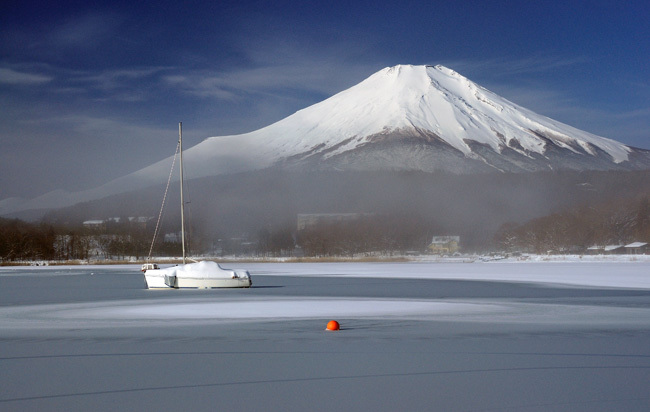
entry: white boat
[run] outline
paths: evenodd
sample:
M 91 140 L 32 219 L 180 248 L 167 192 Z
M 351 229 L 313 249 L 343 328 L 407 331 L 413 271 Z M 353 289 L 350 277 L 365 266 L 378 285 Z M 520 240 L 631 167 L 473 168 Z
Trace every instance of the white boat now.
M 241 269 L 226 269 L 221 267 L 218 263 L 210 261 L 201 261 L 196 263 L 192 263 L 174 266 L 166 268 L 158 268 L 156 264 L 144 264 L 156 266 L 153 268 L 143 269 L 146 283 L 149 289 L 190 288 L 194 289 L 215 288 L 249 288 L 252 284 L 249 272 Z
M 182 123 L 179 124 L 180 181 L 181 213 L 181 239 L 183 259 L 183 264 L 165 268 L 160 268 L 158 264 L 148 262 L 142 265 L 141 269 L 144 274 L 146 284 L 149 289 L 191 288 L 196 289 L 219 288 L 248 288 L 253 284 L 248 270 L 240 269 L 230 269 L 222 268 L 218 263 L 210 261 L 202 261 L 194 263 L 186 263 L 185 244 L 183 180 L 182 133 Z

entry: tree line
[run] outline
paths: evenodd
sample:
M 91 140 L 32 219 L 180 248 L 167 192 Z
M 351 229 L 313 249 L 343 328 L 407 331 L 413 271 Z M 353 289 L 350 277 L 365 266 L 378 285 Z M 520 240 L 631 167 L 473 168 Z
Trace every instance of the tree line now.
M 0 218 L 0 262 L 8 262 L 24 260 L 32 260 L 36 259 L 49 260 L 56 259 L 58 256 L 55 248 L 56 232 L 52 226 L 43 224 L 32 224 L 17 220 L 12 220 Z
M 274 227 L 265 226 L 252 235 L 225 236 L 218 240 L 214 231 L 197 230 L 189 237 L 194 241 L 186 247 L 189 253 L 217 256 L 243 255 L 254 256 L 289 256 L 299 254 L 306 256 L 356 256 L 374 253 L 385 255 L 402 254 L 410 251 L 425 252 L 432 235 L 450 234 L 436 222 L 414 214 L 372 214 L 345 221 L 322 222 L 297 230 L 294 222 L 287 221 Z M 520 223 L 502 224 L 493 239 L 493 244 L 484 247 L 511 252 L 518 251 L 536 253 L 581 253 L 592 245 L 627 244 L 635 241 L 650 242 L 650 202 L 648 194 L 629 200 L 615 199 L 595 205 L 587 204 Z M 100 228 L 45 223 L 30 223 L 15 219 L 0 218 L 0 263 L 41 260 L 53 261 L 78 260 L 108 260 L 141 259 L 148 255 L 154 230 L 151 224 L 133 224 L 124 219 L 119 223 L 108 223 Z M 158 256 L 181 256 L 181 247 L 178 242 L 157 241 L 153 253 Z
M 495 236 L 495 242 L 498 248 L 505 251 L 523 251 L 537 253 L 557 252 L 562 253 L 581 252 L 594 245 L 604 245 L 625 244 L 637 241 L 650 242 L 650 202 L 647 195 L 639 198 L 630 200 L 613 200 L 609 202 L 597 205 L 585 205 L 531 220 L 523 224 L 509 223 L 503 224 Z
M 298 232 L 297 241 L 306 256 L 344 256 L 353 257 L 364 254 L 377 253 L 382 255 L 403 254 L 409 251 L 421 253 L 425 251 L 431 239 L 434 225 L 424 223 L 422 219 L 414 216 L 400 215 L 367 215 L 348 221 L 316 224 Z
M 150 237 L 147 230 L 123 225 L 116 225 L 108 230 L 100 230 L 79 226 L 69 227 L 42 223 L 30 223 L 15 219 L 0 218 L 0 263 L 41 260 L 56 261 L 99 259 L 121 259 L 146 256 L 149 247 Z
M 430 227 L 414 216 L 367 215 L 346 222 L 327 222 L 310 226 L 302 230 L 296 230 L 295 223 L 289 222 L 274 227 L 266 226 L 253 235 L 225 236 L 221 239 L 197 229 L 192 230 L 192 244 L 185 244 L 189 254 L 267 256 L 292 256 L 297 254 L 307 256 L 355 256 L 363 254 L 378 253 L 388 255 L 412 250 L 424 252 L 432 234 Z M 41 260 L 51 261 L 82 260 L 110 260 L 139 259 L 148 256 L 154 229 L 149 225 L 120 224 L 108 222 L 98 227 L 69 226 L 27 222 L 0 218 L 0 263 Z M 157 241 L 152 254 L 158 256 L 181 256 L 181 245 L 176 241 Z

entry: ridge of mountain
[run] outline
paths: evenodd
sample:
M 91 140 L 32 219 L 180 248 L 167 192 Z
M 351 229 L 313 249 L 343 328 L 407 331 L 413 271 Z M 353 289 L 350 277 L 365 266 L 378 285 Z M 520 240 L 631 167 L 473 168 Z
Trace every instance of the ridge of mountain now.
M 562 169 L 587 170 L 636 169 L 639 156 L 644 167 L 650 166 L 650 155 L 616 141 L 591 134 L 542 116 L 506 100 L 444 66 L 399 66 L 382 69 L 360 83 L 325 100 L 302 110 L 269 126 L 247 134 L 210 138 L 186 152 L 186 157 L 195 160 L 197 176 L 217 175 L 231 170 L 243 171 L 249 162 L 260 168 L 275 166 L 296 168 L 347 170 L 372 169 L 436 171 L 463 173 L 497 171 L 519 172 Z M 216 156 L 227 161 L 218 164 L 207 160 Z

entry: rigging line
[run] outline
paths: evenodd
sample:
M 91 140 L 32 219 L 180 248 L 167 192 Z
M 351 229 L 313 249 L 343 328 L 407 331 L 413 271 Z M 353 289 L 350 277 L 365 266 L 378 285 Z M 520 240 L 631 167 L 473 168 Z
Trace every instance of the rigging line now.
M 185 200 L 184 200 L 186 216 L 185 228 L 186 234 L 185 241 L 186 245 L 187 255 L 191 255 L 192 246 L 193 228 L 193 221 L 192 208 L 191 206 L 192 202 L 191 183 L 187 181 L 190 180 L 191 176 L 188 179 L 185 166 L 183 166 L 184 170 L 185 177 L 184 182 L 184 186 Z
M 192 246 L 193 228 L 193 218 L 191 204 L 191 195 L 188 190 L 189 188 L 187 184 L 185 189 L 186 197 L 189 197 L 189 201 L 186 201 L 185 204 L 189 215 L 186 224 L 186 231 L 188 232 L 188 236 L 186 237 L 187 251 L 191 255 Z
M 163 198 L 162 204 L 160 210 L 153 237 L 148 256 L 147 261 L 151 259 L 153 249 L 159 229 L 161 220 L 162 219 L 163 211 L 171 181 L 173 173 L 177 155 L 178 155 L 180 146 L 180 142 L 178 142 L 176 150 L 173 159 L 171 168 Z

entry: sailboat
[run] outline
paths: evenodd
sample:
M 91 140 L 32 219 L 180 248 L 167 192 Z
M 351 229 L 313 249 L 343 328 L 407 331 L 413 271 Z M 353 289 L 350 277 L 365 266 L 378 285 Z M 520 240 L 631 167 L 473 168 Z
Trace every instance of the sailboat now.
M 252 282 L 249 271 L 241 269 L 230 269 L 222 268 L 218 263 L 210 261 L 203 261 L 192 263 L 186 263 L 185 238 L 185 227 L 183 187 L 183 161 L 182 138 L 182 121 L 179 125 L 179 132 L 180 176 L 181 222 L 182 265 L 165 268 L 160 268 L 158 264 L 149 262 L 143 264 L 141 269 L 144 274 L 146 284 L 149 289 L 189 288 L 196 289 L 223 288 L 251 288 Z

